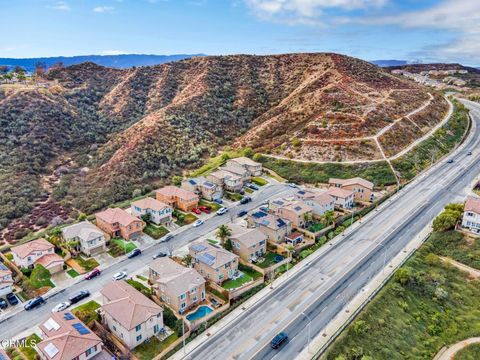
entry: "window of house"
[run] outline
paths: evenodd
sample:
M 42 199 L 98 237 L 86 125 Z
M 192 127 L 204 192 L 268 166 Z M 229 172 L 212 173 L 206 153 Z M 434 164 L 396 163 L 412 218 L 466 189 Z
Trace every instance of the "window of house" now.
M 185 302 L 182 302 L 180 307 L 183 309 L 183 307 L 184 309 L 186 305 Z
M 135 328 L 135 329 L 137 332 L 140 331 L 141 327 L 141 325 L 137 325 Z
M 138 335 L 136 338 L 136 340 L 137 342 L 141 340 L 142 339 L 142 335 Z
M 115 326 L 113 325 L 112 327 L 115 332 L 117 330 Z
M 186 294 L 181 294 L 180 297 L 181 301 L 182 300 L 186 298 Z

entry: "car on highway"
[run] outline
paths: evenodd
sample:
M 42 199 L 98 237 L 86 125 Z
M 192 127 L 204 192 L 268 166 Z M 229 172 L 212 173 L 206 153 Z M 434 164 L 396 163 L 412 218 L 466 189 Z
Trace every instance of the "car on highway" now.
M 245 210 L 241 210 L 243 211 L 239 211 L 237 215 L 238 217 L 242 217 L 246 215 L 247 215 L 248 212 Z
M 90 296 L 90 292 L 86 290 L 82 290 L 69 298 L 70 303 L 73 304 L 74 304 Z
M 278 334 L 271 340 L 270 345 L 273 349 L 277 349 L 279 348 L 288 341 L 288 336 L 286 333 L 282 332 Z
M 29 301 L 24 305 L 24 309 L 28 311 L 40 306 L 45 303 L 45 300 L 40 296 L 37 297 Z
M 120 271 L 122 272 L 119 272 L 113 275 L 112 279 L 115 281 L 120 280 L 126 277 L 127 275 L 128 274 L 124 271 Z
M 472 151 L 470 151 L 466 153 L 468 154 L 466 155 L 471 156 L 472 155 Z
M 52 313 L 57 312 L 63 311 L 64 310 L 68 308 L 71 304 L 70 302 L 63 302 L 58 304 L 53 308 L 51 309 Z
M 202 214 L 201 213 L 201 210 L 197 208 L 193 208 L 195 209 L 192 209 L 192 212 L 198 215 Z
M 167 254 L 163 252 L 159 252 L 153 255 L 153 259 L 156 259 L 162 257 L 166 257 L 167 255 Z
M 8 307 L 8 305 L 7 301 L 2 298 L 0 298 L 0 309 L 4 309 Z
M 224 207 L 221 208 L 216 211 L 217 216 L 218 215 L 223 215 L 228 212 L 228 208 Z
M 135 257 L 141 255 L 142 251 L 140 249 L 136 248 L 134 250 L 129 253 L 127 257 L 130 259 Z
M 174 237 L 174 235 L 169 233 L 170 234 L 168 234 L 164 236 L 159 239 L 160 242 L 166 242 L 170 240 Z
M 93 270 L 85 276 L 85 280 L 90 280 L 100 275 L 101 273 L 100 269 L 96 268 Z
M 15 294 L 11 293 L 6 295 L 6 298 L 9 304 L 13 306 L 18 304 L 19 302 L 19 301 Z
M 454 162 L 453 159 L 450 159 L 446 162 L 450 164 Z
M 251 197 L 247 196 L 243 197 L 240 201 L 240 204 L 246 204 L 252 201 Z
M 196 220 L 193 224 L 192 226 L 194 227 L 198 227 L 202 225 L 204 222 L 203 220 L 199 219 L 200 220 Z

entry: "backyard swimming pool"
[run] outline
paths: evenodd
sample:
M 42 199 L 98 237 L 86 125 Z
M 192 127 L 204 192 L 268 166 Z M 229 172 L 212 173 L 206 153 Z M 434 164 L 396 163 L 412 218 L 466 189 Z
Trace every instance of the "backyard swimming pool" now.
M 190 321 L 194 321 L 199 319 L 205 316 L 213 311 L 213 309 L 207 306 L 200 306 L 195 312 L 191 313 L 186 316 L 186 319 Z

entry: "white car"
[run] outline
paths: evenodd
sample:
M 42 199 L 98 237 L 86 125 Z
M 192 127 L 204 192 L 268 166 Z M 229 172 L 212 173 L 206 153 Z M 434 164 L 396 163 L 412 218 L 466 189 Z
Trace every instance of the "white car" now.
M 124 271 L 120 271 L 122 272 L 119 272 L 113 275 L 112 279 L 116 281 L 119 280 L 120 280 L 126 277 L 127 275 L 128 274 Z
M 57 305 L 52 309 L 52 313 L 57 312 L 63 311 L 69 307 L 70 307 L 71 303 L 67 301 L 68 302 L 64 302 L 60 303 Z
M 218 210 L 217 210 L 216 214 L 218 215 L 222 215 L 226 213 L 227 211 L 228 213 L 228 208 L 223 207 L 221 208 Z
M 198 227 L 202 225 L 204 222 L 204 221 L 200 219 L 196 221 L 195 221 L 192 226 L 194 227 Z

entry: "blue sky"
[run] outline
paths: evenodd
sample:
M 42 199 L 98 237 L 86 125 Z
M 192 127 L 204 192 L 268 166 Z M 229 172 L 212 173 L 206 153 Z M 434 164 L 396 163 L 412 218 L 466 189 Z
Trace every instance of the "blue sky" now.
M 232 54 L 237 53 L 264 54 L 298 52 L 339 52 L 368 60 L 381 59 L 404 59 L 414 61 L 455 61 L 480 66 L 480 0 L 221 0 L 0 0 L 3 15 L 0 24 L 0 57 L 36 57 L 43 56 L 133 53 L 158 54 Z

